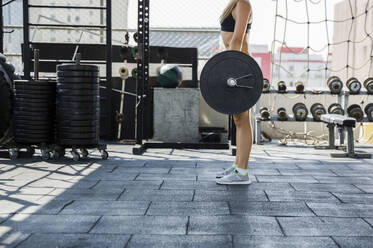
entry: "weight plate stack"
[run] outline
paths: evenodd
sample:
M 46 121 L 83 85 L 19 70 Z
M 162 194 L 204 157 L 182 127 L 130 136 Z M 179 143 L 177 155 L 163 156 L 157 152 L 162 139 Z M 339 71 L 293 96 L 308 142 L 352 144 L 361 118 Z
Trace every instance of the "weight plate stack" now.
M 100 107 L 99 80 L 99 70 L 97 66 L 92 65 L 70 64 L 57 65 L 56 107 L 57 116 L 56 119 L 56 136 L 58 144 L 64 146 L 74 146 L 97 145 L 99 141 L 99 129 Z
M 15 80 L 13 86 L 14 97 L 13 118 L 13 128 L 15 141 L 20 144 L 35 145 L 46 144 L 50 144 L 54 142 L 54 129 L 56 86 L 56 82 L 52 80 Z
M 9 138 L 8 136 L 10 135 L 11 131 L 11 124 L 12 114 L 11 105 L 12 107 L 11 100 L 11 96 L 12 84 L 11 80 L 3 66 L 5 64 L 1 64 L 0 67 L 0 147 L 1 147 L 6 144 Z

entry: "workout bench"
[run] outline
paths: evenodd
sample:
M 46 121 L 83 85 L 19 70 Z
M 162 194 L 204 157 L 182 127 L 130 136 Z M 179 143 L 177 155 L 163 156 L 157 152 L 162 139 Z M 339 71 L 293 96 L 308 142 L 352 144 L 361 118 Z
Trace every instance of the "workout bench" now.
M 325 114 L 321 116 L 321 121 L 328 124 L 329 134 L 329 146 L 320 147 L 320 146 L 314 148 L 319 149 L 337 149 L 341 147 L 335 145 L 335 126 L 342 130 L 347 132 L 347 153 L 331 153 L 331 157 L 338 158 L 342 158 L 346 157 L 353 158 L 371 158 L 371 154 L 363 153 L 355 153 L 354 148 L 354 137 L 353 130 L 356 126 L 356 119 L 340 115 L 332 114 Z

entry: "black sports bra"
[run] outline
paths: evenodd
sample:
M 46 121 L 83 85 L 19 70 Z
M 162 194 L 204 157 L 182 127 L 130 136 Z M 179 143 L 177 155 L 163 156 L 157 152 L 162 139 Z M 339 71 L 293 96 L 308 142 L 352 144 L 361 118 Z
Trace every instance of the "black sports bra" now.
M 231 12 L 221 23 L 221 31 L 228 32 L 234 32 L 235 25 L 235 21 Z M 251 23 L 248 23 L 246 31 L 247 34 L 251 28 Z

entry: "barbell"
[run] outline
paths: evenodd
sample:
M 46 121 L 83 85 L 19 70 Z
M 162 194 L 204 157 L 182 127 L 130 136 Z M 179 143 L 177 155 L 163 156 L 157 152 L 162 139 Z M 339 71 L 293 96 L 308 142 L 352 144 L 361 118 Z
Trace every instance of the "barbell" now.
M 250 56 L 242 52 L 232 50 L 219 53 L 208 60 L 202 71 L 200 79 L 200 85 L 201 93 L 204 99 L 209 106 L 218 112 L 231 115 L 243 113 L 255 105 L 261 96 L 263 89 L 263 74 L 257 62 Z

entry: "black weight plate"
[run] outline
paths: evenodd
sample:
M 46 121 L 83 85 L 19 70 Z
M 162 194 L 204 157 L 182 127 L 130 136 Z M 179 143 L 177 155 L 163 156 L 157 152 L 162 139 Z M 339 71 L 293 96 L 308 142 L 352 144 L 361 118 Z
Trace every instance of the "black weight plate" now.
M 25 139 L 17 138 L 19 139 L 15 139 L 16 143 L 21 144 L 34 145 L 38 145 L 44 143 L 48 143 L 52 142 L 52 140 L 38 139 Z
M 95 111 L 100 111 L 100 106 L 98 102 L 97 103 L 80 105 L 79 104 L 71 105 L 64 103 L 57 103 L 56 106 L 57 109 L 62 111 L 75 110 L 79 111 L 84 110 L 90 111 L 88 112 L 91 113 Z
M 73 64 L 60 64 L 62 65 L 57 65 L 57 71 L 93 71 L 98 72 L 99 70 L 98 66 L 93 65 L 89 65 Z
M 42 79 L 40 80 L 16 80 L 15 79 L 14 84 L 16 87 L 22 85 L 29 86 L 33 86 L 37 87 L 42 86 L 52 86 L 56 84 L 56 82 L 55 80 L 47 79 Z
M 99 125 L 99 120 L 85 120 L 81 121 L 77 120 L 78 121 L 61 120 L 63 121 L 59 121 L 58 124 L 59 127 L 84 127 L 88 126 L 88 127 L 92 126 L 96 126 Z
M 54 100 L 52 99 L 32 99 L 26 98 L 15 96 L 15 98 L 14 98 L 16 103 L 23 104 L 35 103 L 44 104 L 54 104 Z
M 19 117 L 33 117 L 40 118 L 38 117 L 45 119 L 49 119 L 53 117 L 53 115 L 52 113 L 40 112 L 22 111 L 13 111 L 14 117 L 18 118 Z
M 99 96 L 95 95 L 89 96 L 71 96 L 57 95 L 57 100 L 60 102 L 86 102 L 86 103 L 99 101 Z
M 82 115 L 66 114 L 60 114 L 56 115 L 57 122 L 58 124 L 60 120 L 77 121 L 95 121 L 99 119 L 99 114 L 94 114 L 86 115 L 88 114 Z
M 69 96 L 69 95 L 73 96 L 77 95 L 75 96 L 99 96 L 99 89 L 76 89 L 58 89 L 57 92 L 58 95 L 64 95 Z
M 68 132 L 58 131 L 57 134 L 57 136 L 61 138 L 74 139 L 88 139 L 92 138 L 93 139 L 99 136 L 99 133 L 97 131 L 93 132 L 83 132 L 85 133 L 77 132 Z
M 51 139 L 51 135 L 47 134 L 15 134 L 15 138 L 18 139 L 16 138 L 23 139 L 28 139 L 33 140 L 31 139 L 39 140 L 43 140 L 47 141 Z
M 68 114 L 70 113 L 75 114 L 97 114 L 95 113 L 100 112 L 100 108 L 96 107 L 88 108 L 69 108 L 58 106 L 57 108 L 59 113 L 62 112 Z
M 18 124 L 14 124 L 14 129 L 21 130 L 36 130 L 34 131 L 41 130 L 48 130 L 52 132 L 54 130 L 53 126 L 49 125 L 25 125 L 21 123 L 16 123 Z
M 47 106 L 42 106 L 37 108 L 35 107 L 24 105 L 25 106 L 20 106 L 16 105 L 18 106 L 14 106 L 13 110 L 17 111 L 32 112 L 38 112 L 47 113 L 45 112 L 51 113 L 55 112 L 55 106 L 51 105 L 52 106 L 45 105 Z
M 35 90 L 21 89 L 14 89 L 14 91 L 13 91 L 15 95 L 20 94 L 32 94 L 45 95 L 54 96 L 56 91 L 56 90 L 54 87 L 53 89 L 47 90 L 39 90 L 33 89 Z
M 20 90 L 37 91 L 53 91 L 55 89 L 56 85 L 56 83 L 51 84 L 49 85 L 30 85 L 24 84 L 18 85 L 14 84 L 13 87 L 14 90 Z
M 53 135 L 53 132 L 50 130 L 33 130 L 21 129 L 17 129 L 13 131 L 17 134 L 17 137 L 20 137 L 26 135 L 39 135 L 39 137 L 50 137 L 48 136 Z
M 263 77 L 261 69 L 255 60 L 247 54 L 237 51 L 224 51 L 212 57 L 206 64 L 202 70 L 200 84 L 201 92 L 208 105 L 217 111 L 224 114 L 238 114 L 249 110 L 259 99 L 262 93 L 263 87 Z M 254 87 L 250 89 L 242 87 L 232 87 L 228 86 L 227 82 L 230 78 L 237 79 L 237 85 L 248 87 Z
M 57 83 L 60 84 L 92 84 L 94 85 L 99 84 L 99 79 L 97 78 L 58 78 L 58 79 Z
M 98 139 L 58 139 L 57 142 L 60 145 L 98 145 Z
M 59 126 L 57 130 L 59 131 L 57 132 L 76 133 L 90 133 L 97 132 L 99 128 L 99 126 L 81 127 L 79 127 Z
M 94 90 L 99 89 L 99 84 L 64 84 L 58 83 L 57 85 L 57 89 L 63 89 L 76 90 L 85 89 L 90 90 Z
M 54 108 L 54 103 L 26 103 L 22 101 L 23 102 L 17 101 L 14 102 L 14 107 L 25 108 L 46 109 L 50 108 Z
M 53 126 L 53 122 L 51 121 L 44 121 L 36 120 L 30 119 L 32 120 L 26 119 L 15 119 L 14 122 L 15 125 L 20 125 L 33 126 L 37 127 L 38 126 L 48 126 L 52 127 Z
M 95 78 L 99 77 L 99 72 L 97 71 L 57 71 L 57 76 L 60 77 L 97 77 Z
M 44 99 L 49 100 L 50 98 L 50 100 L 54 99 L 54 95 L 52 94 L 28 94 L 24 93 L 20 94 L 19 93 L 17 94 L 16 92 L 15 97 L 17 98 L 34 99 Z

